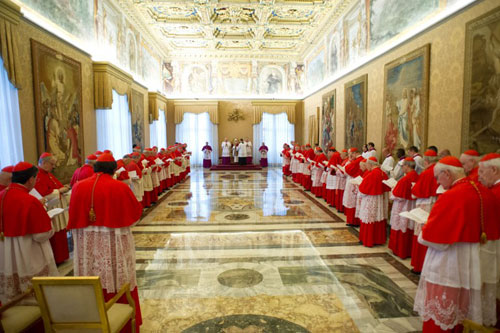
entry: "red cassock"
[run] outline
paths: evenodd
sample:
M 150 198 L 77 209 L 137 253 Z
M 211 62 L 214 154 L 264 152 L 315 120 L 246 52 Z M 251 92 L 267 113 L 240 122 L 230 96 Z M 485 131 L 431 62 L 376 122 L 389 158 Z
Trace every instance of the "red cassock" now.
M 68 229 L 72 229 L 75 241 L 74 264 L 75 276 L 100 276 L 106 301 L 112 299 L 123 283 L 130 283 L 134 300 L 136 304 L 136 324 L 138 329 L 142 321 L 135 274 L 135 247 L 130 227 L 141 218 L 142 206 L 136 199 L 129 186 L 122 182 L 115 180 L 109 175 L 101 173 L 97 173 L 91 177 L 76 184 L 72 192 L 69 214 L 69 220 Z M 93 194 L 93 209 L 95 213 L 95 222 L 90 221 L 89 215 Z M 123 298 L 118 302 L 125 303 L 127 299 Z
M 8 188 L 0 192 L 0 201 L 2 209 L 0 213 L 0 231 L 6 236 L 0 243 L 0 291 L 0 303 L 5 302 L 26 291 L 31 285 L 31 277 L 36 276 L 46 276 L 58 274 L 50 246 L 47 241 L 50 234 L 47 234 L 45 240 L 36 239 L 32 237 L 23 237 L 23 236 L 46 233 L 52 229 L 51 221 L 44 207 L 34 196 L 30 195 L 28 189 L 22 185 L 13 182 Z
M 303 172 L 302 185 L 305 189 L 306 190 L 311 190 L 312 185 L 310 169 L 306 169 L 304 166 Z M 306 161 L 309 159 L 314 161 L 315 155 L 314 151 L 312 148 L 308 148 L 304 154 Z
M 330 206 L 335 206 L 336 188 L 335 190 L 334 183 L 338 181 L 339 180 L 334 180 L 333 176 L 334 177 L 336 178 L 336 172 L 334 168 L 333 170 L 333 166 L 335 166 L 339 165 L 342 161 L 341 156 L 340 158 L 340 153 L 336 152 L 335 151 L 329 160 L 328 163 L 326 167 L 330 169 L 329 174 L 327 177 L 326 188 L 326 195 L 325 199 Z
M 312 183 L 311 192 L 316 195 L 315 196 L 319 197 L 321 196 L 322 186 L 321 182 L 320 182 L 323 169 L 324 171 L 324 166 L 323 161 L 327 160 L 326 156 L 322 153 L 320 154 L 315 156 L 313 161 L 314 162 L 310 165 L 317 168 L 314 174 L 314 179 L 311 179 Z M 312 171 L 311 173 L 311 177 L 313 177 Z
M 487 265 L 492 268 L 498 266 L 498 258 L 494 254 L 500 238 L 500 225 L 498 215 L 498 202 L 493 193 L 480 184 L 475 183 L 466 176 L 453 184 L 451 188 L 439 197 L 432 209 L 426 224 L 422 228 L 421 238 L 429 245 L 415 299 L 415 309 L 421 316 L 424 322 L 424 331 L 451 330 L 466 318 L 487 326 L 493 325 L 496 321 L 495 302 L 498 277 L 496 269 L 483 269 Z M 483 231 L 488 240 L 487 244 L 479 244 Z
M 115 170 L 118 170 L 122 168 L 125 170 L 123 171 L 121 171 L 117 176 L 117 180 L 121 181 L 125 181 L 130 179 L 130 178 L 127 171 L 126 172 L 126 167 L 123 161 L 121 159 L 117 161 L 117 169 Z
M 0 191 L 2 191 L 7 188 L 7 186 L 0 184 Z
M 376 245 L 385 244 L 386 240 L 386 223 L 388 206 L 388 199 L 385 193 L 391 189 L 381 181 L 388 179 L 386 172 L 377 167 L 367 173 L 359 187 L 359 192 L 361 196 L 359 211 L 359 218 L 361 222 L 360 226 L 359 237 L 364 246 L 370 247 Z
M 402 212 L 410 211 L 415 208 L 415 201 L 411 194 L 412 184 L 417 182 L 419 176 L 416 171 L 412 170 L 399 180 L 392 192 L 393 198 L 393 204 L 391 214 L 391 229 L 389 243 L 388 247 L 393 251 L 393 253 L 403 259 L 410 257 L 412 253 L 414 222 L 399 215 Z
M 346 183 L 346 176 L 344 173 L 340 173 L 338 176 L 337 180 L 337 184 L 335 192 L 335 207 L 337 208 L 338 212 L 343 213 L 344 211 L 343 200 Z M 349 160 L 347 157 L 346 159 L 342 160 L 341 164 L 340 165 L 344 167 L 348 164 Z
M 86 164 L 81 167 L 75 170 L 70 183 L 70 185 L 72 188 L 75 184 L 77 182 L 90 177 L 94 174 L 94 170 L 92 166 L 87 164 Z
M 474 168 L 469 172 L 468 177 L 477 183 L 478 181 L 479 183 L 478 177 L 479 177 L 478 173 L 479 167 L 476 167 Z
M 424 170 L 419 176 L 418 180 L 412 189 L 412 194 L 417 200 L 416 205 L 429 212 L 436 197 L 436 191 L 439 186 L 434 176 L 434 171 L 435 163 Z M 414 272 L 420 272 L 426 255 L 427 247 L 418 242 L 418 236 L 421 231 L 421 225 L 416 225 L 415 227 L 412 245 L 412 251 L 411 264 Z M 419 201 L 426 202 L 429 202 L 423 205 L 420 205 Z
M 356 178 L 356 177 L 361 175 L 360 162 L 364 159 L 361 155 L 354 160 L 345 165 L 345 171 L 348 176 L 346 182 L 345 190 L 343 198 L 344 213 L 346 216 L 346 223 L 350 225 L 354 224 L 355 222 L 356 199 L 358 190 L 355 185 L 350 183 L 350 179 Z
M 50 194 L 55 190 L 62 188 L 63 184 L 51 173 L 39 168 L 36 180 L 35 188 L 42 196 L 46 196 Z M 55 232 L 50 241 L 51 245 L 54 255 L 55 262 L 58 264 L 63 262 L 69 258 L 69 251 L 68 244 L 66 228 L 62 230 Z

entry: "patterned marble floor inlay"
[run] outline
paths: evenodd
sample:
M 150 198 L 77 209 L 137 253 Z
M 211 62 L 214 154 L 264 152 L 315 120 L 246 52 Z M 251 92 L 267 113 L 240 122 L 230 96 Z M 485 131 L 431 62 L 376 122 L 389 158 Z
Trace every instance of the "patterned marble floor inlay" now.
M 413 311 L 413 301 L 419 279 L 408 270 L 408 260 L 402 261 L 389 254 L 386 247 L 365 248 L 359 244 L 356 230 L 346 226 L 344 217 L 318 199 L 282 176 L 280 169 L 276 168 L 260 171 L 231 171 L 209 172 L 193 168 L 190 178 L 167 193 L 159 205 L 148 212 L 133 230 L 136 246 L 136 260 L 137 278 L 143 318 L 142 332 L 219 332 L 223 333 L 258 332 L 412 332 L 421 330 L 422 323 Z

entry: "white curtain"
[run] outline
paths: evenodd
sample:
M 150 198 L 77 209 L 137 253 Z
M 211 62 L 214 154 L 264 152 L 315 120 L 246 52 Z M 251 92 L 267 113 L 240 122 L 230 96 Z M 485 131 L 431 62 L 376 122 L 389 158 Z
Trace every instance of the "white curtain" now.
M 16 164 L 24 159 L 22 140 L 22 135 L 18 97 L 18 91 L 11 83 L 8 78 L 7 72 L 3 65 L 3 60 L 0 56 L 0 143 L 2 147 L 0 157 L 0 169 L 6 166 Z
M 294 140 L 294 125 L 289 122 L 286 113 L 275 114 L 271 114 L 264 112 L 263 114 L 261 123 L 254 125 L 253 130 L 254 137 L 253 150 L 253 163 L 258 164 L 260 160 L 260 156 L 259 149 L 263 142 L 265 143 L 269 150 L 267 156 L 269 165 L 277 166 L 282 164 L 282 159 L 280 155 L 284 143 L 288 143 Z
M 218 126 L 210 121 L 209 112 L 197 114 L 191 113 L 184 113 L 182 122 L 176 125 L 176 142 L 183 143 L 187 143 L 187 150 L 192 152 L 191 165 L 196 166 L 202 165 L 203 157 L 202 149 L 207 141 L 212 148 L 212 164 L 218 164 Z
M 112 151 L 116 159 L 118 159 L 132 151 L 132 141 L 131 116 L 128 105 L 128 100 L 127 95 L 120 95 L 113 89 L 113 100 L 112 109 L 97 109 L 96 112 L 97 138 L 97 149 L 102 151 L 108 149 Z
M 159 116 L 158 120 L 154 121 L 150 124 L 150 147 L 156 146 L 159 148 L 167 148 L 166 123 L 165 112 L 159 108 Z

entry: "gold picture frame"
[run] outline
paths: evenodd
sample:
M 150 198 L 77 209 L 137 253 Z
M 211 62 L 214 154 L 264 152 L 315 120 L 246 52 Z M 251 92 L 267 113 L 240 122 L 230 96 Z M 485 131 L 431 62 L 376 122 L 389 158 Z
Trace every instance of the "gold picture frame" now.
M 330 146 L 335 146 L 336 140 L 336 117 L 337 113 L 336 104 L 336 89 L 335 89 L 327 93 L 322 96 L 321 120 L 320 145 L 325 152 Z

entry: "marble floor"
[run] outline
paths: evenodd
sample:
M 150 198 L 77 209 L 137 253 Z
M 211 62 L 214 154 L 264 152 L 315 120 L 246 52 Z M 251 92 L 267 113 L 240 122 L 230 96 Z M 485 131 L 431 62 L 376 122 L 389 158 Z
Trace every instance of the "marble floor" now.
M 164 195 L 160 204 L 146 214 L 133 230 L 136 243 L 137 273 L 143 319 L 142 332 L 221 332 L 226 333 L 291 332 L 412 332 L 421 330 L 421 321 L 412 310 L 418 279 L 408 269 L 409 260 L 401 261 L 392 256 L 385 247 L 366 248 L 358 244 L 357 229 L 345 227 L 344 216 L 282 176 L 280 169 L 271 168 L 265 171 L 243 171 L 210 172 L 194 168 L 189 178 Z

